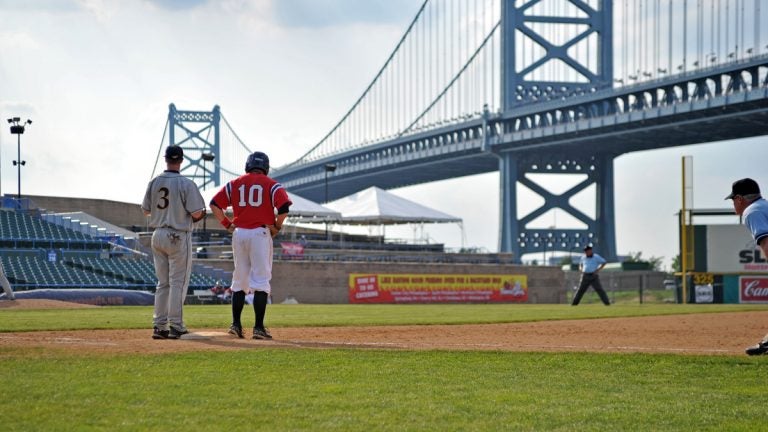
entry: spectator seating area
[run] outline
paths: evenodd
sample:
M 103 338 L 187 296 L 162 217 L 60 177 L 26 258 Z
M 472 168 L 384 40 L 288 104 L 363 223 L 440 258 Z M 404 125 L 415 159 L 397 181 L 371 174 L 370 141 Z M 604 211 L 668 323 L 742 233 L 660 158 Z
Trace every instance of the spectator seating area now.
M 103 247 L 102 242 L 74 230 L 46 222 L 25 212 L 9 210 L 0 210 L 0 247 L 7 248 L 51 248 L 84 249 L 97 250 Z
M 111 288 L 153 290 L 157 282 L 151 257 L 140 253 L 113 253 L 109 243 L 74 230 L 44 221 L 33 212 L 0 209 L 0 257 L 7 277 L 16 290 L 20 291 L 41 288 Z M 220 270 L 207 266 L 195 266 L 191 278 L 189 293 L 196 289 L 209 289 L 218 281 L 222 284 L 229 284 L 230 275 Z

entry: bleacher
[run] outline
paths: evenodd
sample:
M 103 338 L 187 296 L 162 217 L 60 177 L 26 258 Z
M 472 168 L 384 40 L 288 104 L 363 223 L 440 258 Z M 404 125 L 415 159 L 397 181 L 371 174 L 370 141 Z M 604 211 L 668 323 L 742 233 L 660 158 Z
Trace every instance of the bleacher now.
M 84 249 L 89 250 L 100 249 L 104 247 L 103 243 L 80 232 L 44 221 L 24 212 L 9 210 L 0 210 L 0 248 L 50 248 Z
M 33 211 L 20 211 L 0 209 L 0 257 L 7 277 L 16 290 L 26 290 L 42 288 L 111 288 L 153 290 L 157 282 L 151 256 L 122 249 L 114 254 L 111 244 L 106 241 L 72 229 L 43 220 Z M 208 289 L 218 281 L 223 284 L 229 284 L 230 275 L 220 270 L 196 265 L 190 279 L 189 293 L 199 289 Z

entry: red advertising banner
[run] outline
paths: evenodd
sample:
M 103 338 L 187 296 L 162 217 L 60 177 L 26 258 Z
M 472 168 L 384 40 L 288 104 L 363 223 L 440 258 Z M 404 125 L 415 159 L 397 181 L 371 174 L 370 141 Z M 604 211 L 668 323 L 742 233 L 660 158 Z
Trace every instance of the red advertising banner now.
M 740 303 L 768 303 L 768 276 L 742 276 L 739 280 L 739 295 Z
M 477 274 L 355 274 L 349 274 L 349 303 L 456 303 L 479 302 L 527 302 L 528 298 L 527 275 Z
M 303 258 L 304 252 L 304 247 L 301 243 L 285 242 L 281 242 L 281 257 L 288 259 L 299 259 Z

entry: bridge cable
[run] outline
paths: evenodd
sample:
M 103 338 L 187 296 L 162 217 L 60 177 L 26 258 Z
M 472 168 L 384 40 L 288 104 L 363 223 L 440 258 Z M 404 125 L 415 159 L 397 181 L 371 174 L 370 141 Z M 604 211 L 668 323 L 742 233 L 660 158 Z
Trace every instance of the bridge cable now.
M 228 122 L 222 112 L 221 117 L 227 127 L 244 149 L 249 152 L 249 155 L 253 151 L 249 149 L 240 138 Z
M 155 173 L 157 169 L 158 163 L 163 146 L 163 144 L 165 141 L 166 134 L 168 130 L 170 120 L 168 119 L 167 119 L 163 134 L 161 139 L 160 146 L 159 146 L 152 173 L 150 177 L 150 181 L 155 177 Z
M 423 12 L 429 0 L 424 0 L 416 15 L 390 55 L 387 59 L 385 63 L 380 69 L 371 82 L 366 88 L 363 93 L 337 124 L 314 146 L 308 151 L 294 162 L 285 165 L 286 168 L 294 165 L 308 156 L 328 139 L 339 128 L 358 106 L 367 95 L 374 85 L 383 74 L 388 65 L 390 64 Z
M 451 88 L 456 81 L 460 78 L 463 73 L 469 66 L 491 38 L 499 27 L 502 21 L 499 21 L 491 30 L 482 43 L 453 78 L 435 99 L 430 104 L 411 124 L 398 134 L 397 138 L 399 138 L 412 129 L 440 100 Z

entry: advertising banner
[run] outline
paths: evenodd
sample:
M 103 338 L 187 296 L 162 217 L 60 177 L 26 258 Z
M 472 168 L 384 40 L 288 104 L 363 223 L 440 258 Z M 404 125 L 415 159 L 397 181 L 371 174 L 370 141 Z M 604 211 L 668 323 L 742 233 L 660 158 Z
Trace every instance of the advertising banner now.
M 694 289 L 695 291 L 695 303 L 714 303 L 714 289 L 712 284 L 708 284 L 706 285 L 695 285 Z
M 304 253 L 304 247 L 301 243 L 285 242 L 280 242 L 282 252 L 281 256 L 286 259 L 299 259 L 303 257 Z
M 433 303 L 496 302 L 527 302 L 528 298 L 527 275 L 477 274 L 360 274 L 354 273 L 349 275 L 349 303 Z
M 768 303 L 768 276 L 743 276 L 739 278 L 739 299 L 740 303 Z
M 768 262 L 757 247 L 748 230 L 743 225 L 708 225 L 706 229 L 707 259 L 707 272 L 714 273 L 768 272 Z

